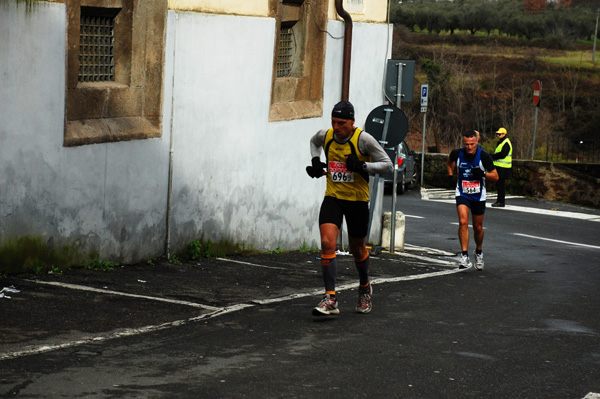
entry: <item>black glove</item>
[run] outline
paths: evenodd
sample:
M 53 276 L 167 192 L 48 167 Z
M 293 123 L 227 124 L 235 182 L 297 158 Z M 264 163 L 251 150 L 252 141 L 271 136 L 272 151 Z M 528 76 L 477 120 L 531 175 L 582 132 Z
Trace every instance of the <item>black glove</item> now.
M 351 154 L 347 156 L 346 161 L 346 167 L 349 171 L 356 172 L 362 172 L 364 169 L 365 162 L 361 161 L 360 162 L 356 154 Z
M 319 157 L 313 157 L 311 161 L 311 166 L 307 166 L 306 169 L 307 174 L 312 178 L 319 178 L 323 176 L 324 174 L 324 170 L 327 166 L 327 164 L 322 162 L 321 162 Z
M 482 169 L 478 166 L 476 166 L 472 168 L 472 173 L 474 178 L 479 179 L 480 179 L 484 178 L 486 174 L 485 170 Z
M 457 184 L 456 177 L 455 175 L 449 175 L 447 181 L 447 188 L 450 189 L 455 189 Z

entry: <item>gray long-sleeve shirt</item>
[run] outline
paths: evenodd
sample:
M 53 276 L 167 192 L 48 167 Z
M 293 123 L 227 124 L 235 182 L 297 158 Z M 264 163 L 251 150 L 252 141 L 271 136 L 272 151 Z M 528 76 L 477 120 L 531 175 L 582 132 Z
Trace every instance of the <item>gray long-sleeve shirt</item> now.
M 373 174 L 385 174 L 393 172 L 393 164 L 390 158 L 375 138 L 368 133 L 364 131 L 359 136 L 358 144 L 359 150 L 362 153 L 370 156 L 372 161 L 366 163 L 366 171 Z M 325 141 L 325 137 L 328 129 L 324 129 L 319 131 L 310 139 L 310 148 L 311 158 L 316 157 L 320 157 Z M 344 140 L 337 138 L 334 133 L 334 140 L 339 143 L 342 144 L 350 140 L 350 137 Z

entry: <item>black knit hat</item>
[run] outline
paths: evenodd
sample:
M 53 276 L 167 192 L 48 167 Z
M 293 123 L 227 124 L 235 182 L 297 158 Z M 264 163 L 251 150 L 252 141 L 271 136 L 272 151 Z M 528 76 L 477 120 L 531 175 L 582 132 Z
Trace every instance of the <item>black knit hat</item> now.
M 354 107 L 350 102 L 346 101 L 341 101 L 335 105 L 332 111 L 332 117 L 349 120 L 354 120 Z

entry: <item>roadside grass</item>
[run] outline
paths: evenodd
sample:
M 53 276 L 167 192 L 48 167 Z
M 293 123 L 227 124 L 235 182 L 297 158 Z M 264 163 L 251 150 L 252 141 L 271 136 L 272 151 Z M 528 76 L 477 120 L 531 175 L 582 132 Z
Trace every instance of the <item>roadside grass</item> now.
M 50 272 L 59 275 L 68 270 L 79 265 L 86 264 L 90 261 L 90 256 L 87 256 L 79 250 L 76 243 L 72 245 L 55 245 L 52 239 L 45 239 L 42 237 L 35 237 L 27 236 L 15 239 L 11 238 L 6 238 L 0 247 L 0 273 L 6 275 L 14 273 L 29 272 L 37 274 Z
M 244 244 L 235 243 L 228 240 L 223 240 L 216 242 L 200 238 L 195 240 L 194 240 L 188 244 L 185 253 L 178 254 L 178 257 L 183 257 L 190 260 L 195 260 L 200 258 L 221 257 L 233 255 L 248 255 L 260 253 L 261 251 L 256 250 L 251 246 L 247 246 Z
M 41 237 L 22 237 L 15 239 L 6 239 L 0 246 L 0 279 L 12 274 L 29 273 L 38 274 L 52 274 L 59 276 L 72 269 L 81 268 L 94 271 L 108 272 L 122 265 L 103 258 L 96 254 L 85 253 L 78 247 L 77 243 L 70 245 L 55 245 L 52 239 L 45 239 Z M 279 246 L 272 250 L 266 251 L 260 251 L 244 244 L 235 243 L 228 240 L 223 240 L 216 242 L 200 238 L 190 242 L 184 250 L 172 255 L 166 261 L 172 264 L 180 266 L 183 262 L 203 258 L 254 255 L 263 253 L 270 254 L 280 254 L 292 251 L 284 249 Z M 316 247 L 309 247 L 304 241 L 298 250 L 301 253 L 308 253 L 318 251 Z M 148 265 L 154 265 L 164 256 L 159 256 L 142 262 Z
M 545 62 L 550 63 L 566 66 L 572 68 L 583 68 L 595 70 L 597 73 L 599 70 L 598 62 L 594 63 L 592 61 L 592 56 L 591 52 L 585 51 L 566 51 L 564 55 L 551 55 L 540 57 L 541 60 Z

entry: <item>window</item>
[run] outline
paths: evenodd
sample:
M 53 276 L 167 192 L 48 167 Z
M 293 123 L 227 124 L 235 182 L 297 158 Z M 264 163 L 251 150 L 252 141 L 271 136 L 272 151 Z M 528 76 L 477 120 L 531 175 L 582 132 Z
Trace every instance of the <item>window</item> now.
M 167 7 L 166 1 L 140 0 L 73 0 L 67 2 L 68 21 L 67 44 L 66 108 L 64 146 L 72 146 L 160 137 L 164 48 L 164 35 Z
M 282 0 L 271 0 L 271 7 L 277 20 L 277 28 L 274 53 L 271 103 L 269 121 L 278 121 L 317 117 L 322 116 L 322 105 L 325 55 L 325 36 L 320 27 L 326 28 L 328 2 L 324 1 Z
M 82 7 L 80 22 L 80 47 L 78 59 L 79 63 L 78 82 L 114 81 L 115 76 L 114 73 L 115 66 L 114 59 L 114 16 L 98 16 L 87 13 Z
M 279 41 L 276 70 L 277 77 L 286 77 L 291 75 L 294 55 L 295 51 L 295 46 L 292 28 L 286 28 L 282 27 L 280 30 Z

